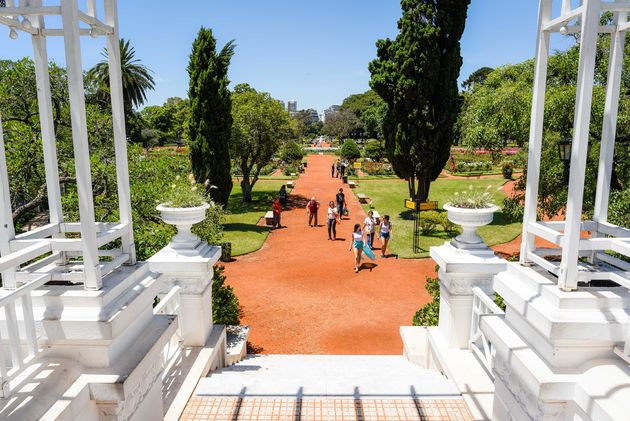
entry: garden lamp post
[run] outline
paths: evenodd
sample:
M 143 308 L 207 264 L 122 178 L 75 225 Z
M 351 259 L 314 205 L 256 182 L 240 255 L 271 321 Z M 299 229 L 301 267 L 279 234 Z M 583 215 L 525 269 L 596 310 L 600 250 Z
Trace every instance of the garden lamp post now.
M 565 184 L 568 183 L 569 178 L 569 174 L 571 155 L 571 151 L 572 141 L 570 137 L 565 139 L 558 142 L 558 150 L 560 159 L 563 163 L 564 167 L 563 180 Z

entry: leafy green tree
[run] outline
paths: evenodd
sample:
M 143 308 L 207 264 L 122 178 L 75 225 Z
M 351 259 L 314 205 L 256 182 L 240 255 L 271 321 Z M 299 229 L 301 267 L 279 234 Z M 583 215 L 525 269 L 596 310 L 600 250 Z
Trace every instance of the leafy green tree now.
M 358 147 L 356 142 L 351 139 L 347 139 L 343 144 L 340 151 L 340 156 L 345 159 L 353 161 L 361 157 L 361 154 Z
M 381 142 L 375 139 L 374 139 L 367 142 L 364 148 L 363 153 L 364 157 L 369 158 L 375 161 L 381 161 L 385 156 L 386 152 Z
M 280 157 L 283 161 L 291 163 L 302 160 L 305 154 L 304 149 L 297 142 L 293 140 L 289 140 L 283 145 L 280 153 Z
M 383 124 L 383 131 L 389 158 L 397 175 L 408 181 L 409 195 L 422 201 L 427 201 L 431 182 L 437 178 L 448 159 L 453 138 L 453 127 L 459 110 L 457 80 L 462 62 L 460 51 L 460 40 L 464 29 L 469 0 L 401 0 L 402 17 L 398 22 L 399 33 L 395 40 L 386 39 L 377 41 L 377 58 L 368 65 L 372 76 L 370 85 L 387 104 L 388 108 Z
M 335 113 L 327 117 L 322 130 L 324 134 L 341 140 L 352 135 L 360 126 L 359 120 L 355 114 L 348 110 L 343 110 Z
M 387 106 L 377 93 L 370 89 L 364 93 L 351 95 L 344 100 L 340 108 L 343 111 L 351 111 L 359 120 L 359 126 L 368 138 L 382 138 L 382 124 L 387 108 Z
M 142 117 L 147 123 L 151 130 L 155 131 L 158 142 L 162 145 L 167 142 L 175 142 L 179 143 L 184 141 L 185 129 L 186 122 L 189 116 L 190 108 L 188 101 L 177 97 L 169 98 L 162 106 L 146 106 L 140 113 Z
M 190 154 L 194 176 L 198 180 L 209 180 L 210 185 L 209 193 L 215 202 L 226 205 L 232 188 L 230 157 L 229 147 L 232 127 L 232 105 L 231 94 L 229 90 L 228 69 L 235 47 L 233 41 L 228 42 L 218 53 L 216 41 L 210 29 L 202 27 L 193 45 L 188 68 L 190 80 L 189 87 L 190 113 L 187 126 L 190 145 Z
M 462 88 L 468 91 L 474 90 L 476 86 L 483 84 L 487 77 L 493 70 L 492 68 L 484 66 L 476 70 L 472 73 L 469 76 L 462 84 Z
M 296 124 L 297 132 L 296 134 L 298 138 L 307 137 L 312 137 L 316 136 L 320 134 L 323 126 L 323 124 L 319 119 L 314 117 L 313 110 L 309 109 L 310 110 L 301 110 L 296 113 L 291 119 L 296 120 Z
M 120 39 L 121 66 L 123 89 L 123 97 L 125 110 L 126 114 L 145 103 L 147 91 L 154 89 L 155 85 L 150 69 L 140 63 L 140 60 L 135 58 L 135 49 L 131 46 L 129 40 Z M 88 78 L 92 78 L 98 83 L 98 93 L 101 98 L 109 102 L 109 72 L 108 53 L 106 48 L 100 53 L 105 59 L 96 64 L 87 74 Z
M 234 88 L 232 112 L 233 122 L 230 146 L 232 158 L 241 171 L 242 176 L 241 185 L 243 196 L 243 202 L 250 202 L 252 198 L 252 189 L 258 180 L 260 172 L 278 150 L 284 140 L 288 139 L 291 133 L 291 127 L 288 114 L 284 109 L 279 101 L 273 98 L 267 92 L 259 92 L 245 84 L 239 84 Z

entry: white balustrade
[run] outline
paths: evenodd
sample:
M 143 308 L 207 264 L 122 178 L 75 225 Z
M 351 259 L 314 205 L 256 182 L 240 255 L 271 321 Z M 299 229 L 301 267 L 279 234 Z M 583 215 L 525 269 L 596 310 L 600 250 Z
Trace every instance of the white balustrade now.
M 0 383 L 1 387 L 0 394 L 2 398 L 9 398 L 10 392 L 9 381 L 22 372 L 25 367 L 40 352 L 36 333 L 31 294 L 33 290 L 43 285 L 50 280 L 50 275 L 45 274 L 26 283 L 13 290 L 0 290 L 0 307 L 4 313 L 4 320 L 6 324 L 1 330 L 0 337 Z M 17 317 L 19 308 L 22 317 Z
M 504 311 L 499 307 L 496 304 L 482 289 L 478 287 L 472 288 L 473 296 L 471 331 L 469 344 L 469 348 L 479 359 L 486 369 L 489 375 L 493 377 L 492 372 L 492 365 L 495 352 L 492 344 L 485 336 L 480 327 L 481 317 L 488 315 L 503 315 Z
M 169 314 L 174 315 L 178 314 L 179 307 L 180 307 L 180 286 L 173 286 L 170 290 L 164 297 L 160 298 L 159 302 L 154 308 L 154 314 Z

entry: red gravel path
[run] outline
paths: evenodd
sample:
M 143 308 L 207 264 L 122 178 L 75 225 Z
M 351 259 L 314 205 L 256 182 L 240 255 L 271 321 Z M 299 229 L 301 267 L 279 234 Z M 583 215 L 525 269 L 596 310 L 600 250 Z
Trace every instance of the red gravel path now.
M 240 257 L 226 265 L 227 282 L 234 287 L 243 308 L 242 322 L 251 326 L 250 342 L 263 353 L 316 354 L 400 354 L 403 349 L 398 326 L 410 324 L 414 313 L 431 299 L 424 288 L 424 278 L 426 274 L 434 275 L 434 263 L 431 259 L 413 260 L 389 258 L 373 261 L 373 270 L 365 269 L 355 275 L 353 268 L 353 256 L 349 250 L 352 224 L 362 222 L 366 215 L 351 190 L 338 179 L 331 177 L 330 169 L 334 157 L 323 155 L 309 155 L 306 171 L 298 180 L 291 196 L 301 203 L 315 195 L 321 204 L 319 227 L 314 228 L 307 226 L 307 215 L 303 206 L 282 213 L 282 224 L 288 227 L 273 231 L 259 251 Z M 325 224 L 325 208 L 340 187 L 344 187 L 350 215 L 338 228 L 338 236 L 346 241 L 328 242 Z

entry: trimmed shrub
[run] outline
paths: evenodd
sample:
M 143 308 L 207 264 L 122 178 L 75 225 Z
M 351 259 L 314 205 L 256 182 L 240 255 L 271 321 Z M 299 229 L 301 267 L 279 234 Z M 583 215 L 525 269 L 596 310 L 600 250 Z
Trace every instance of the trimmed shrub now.
M 440 224 L 445 232 L 449 234 L 454 234 L 457 230 L 456 225 L 448 219 L 448 214 L 445 212 L 443 212 L 439 214 L 440 220 Z
M 421 307 L 415 314 L 412 320 L 412 326 L 437 326 L 439 321 L 439 304 L 440 300 L 439 283 L 439 279 L 427 276 L 426 279 L 425 288 L 429 294 L 433 297 L 432 301 Z
M 437 227 L 442 224 L 442 219 L 440 213 L 433 211 L 424 211 L 420 212 L 419 219 L 419 227 L 422 234 L 425 235 L 429 234 L 435 231 Z
M 224 285 L 226 277 L 224 274 L 224 266 L 214 266 L 214 276 L 212 284 L 212 303 L 213 323 L 227 325 L 240 325 L 240 320 L 239 301 L 231 286 Z
M 507 161 L 502 164 L 502 174 L 505 179 L 511 180 L 513 172 L 513 163 L 509 161 Z
M 380 141 L 374 139 L 368 141 L 365 146 L 363 152 L 363 156 L 371 159 L 378 162 L 382 160 L 385 156 L 385 150 L 383 146 Z
M 340 150 L 341 157 L 350 161 L 353 161 L 361 157 L 361 154 L 357 145 L 356 141 L 351 139 L 347 139 L 343 144 Z
M 305 154 L 303 149 L 295 140 L 290 140 L 284 144 L 282 148 L 280 153 L 280 157 L 283 161 L 288 162 L 292 162 L 301 161 Z

